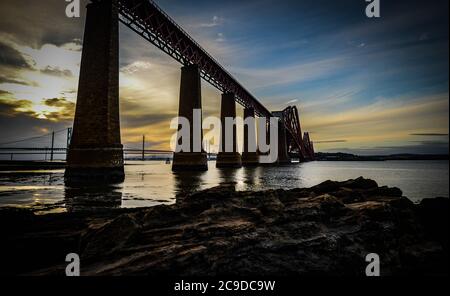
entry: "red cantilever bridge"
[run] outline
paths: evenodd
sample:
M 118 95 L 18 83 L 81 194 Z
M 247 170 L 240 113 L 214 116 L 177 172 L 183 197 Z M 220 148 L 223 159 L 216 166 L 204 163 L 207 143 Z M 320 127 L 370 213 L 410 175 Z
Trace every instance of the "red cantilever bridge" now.
M 66 178 L 90 177 L 95 176 L 118 178 L 123 178 L 123 149 L 120 136 L 119 107 L 119 42 L 118 23 L 121 22 L 164 52 L 182 64 L 179 104 L 179 116 L 184 116 L 192 122 L 192 109 L 201 109 L 201 94 L 200 79 L 202 78 L 222 92 L 221 109 L 221 118 L 236 116 L 236 102 L 244 106 L 244 117 L 278 117 L 280 122 L 278 163 L 290 162 L 290 157 L 296 157 L 303 161 L 312 160 L 314 156 L 314 149 L 308 133 L 302 134 L 297 107 L 290 107 L 278 112 L 271 112 L 248 91 L 172 19 L 151 0 L 92 0 L 87 6 L 87 11 L 76 110 L 72 136 L 67 159 Z M 205 152 L 190 152 L 195 144 L 193 139 L 189 139 L 191 148 L 189 152 L 182 151 L 174 154 L 173 170 L 207 170 L 207 158 Z M 242 155 L 237 152 L 219 152 L 217 160 L 217 167 L 238 167 L 242 165 L 258 165 L 258 153 L 248 151 L 248 137 L 244 135 L 244 149 Z M 248 135 L 248 125 L 243 132 Z

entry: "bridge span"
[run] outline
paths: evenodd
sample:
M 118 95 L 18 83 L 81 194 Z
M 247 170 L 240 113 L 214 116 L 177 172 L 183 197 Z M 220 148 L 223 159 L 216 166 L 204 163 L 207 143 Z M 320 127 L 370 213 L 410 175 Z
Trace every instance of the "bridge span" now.
M 278 112 L 271 112 L 246 89 L 171 18 L 151 0 L 92 0 L 87 6 L 87 11 L 76 108 L 72 137 L 67 156 L 66 179 L 88 178 L 97 177 L 112 179 L 124 179 L 123 162 L 123 148 L 120 135 L 119 104 L 119 35 L 118 24 L 121 22 L 177 61 L 182 65 L 179 104 L 179 115 L 193 121 L 193 109 L 202 109 L 200 80 L 203 79 L 222 92 L 221 107 L 221 119 L 228 117 L 236 117 L 236 102 L 244 107 L 244 117 L 279 117 L 278 163 L 289 163 L 291 157 L 297 157 L 302 161 L 314 159 L 314 149 L 308 133 L 302 134 L 297 107 L 290 107 Z M 191 150 L 174 153 L 172 170 L 207 170 L 207 152 L 190 152 L 195 145 L 203 145 L 202 135 L 196 144 L 193 137 L 189 138 Z M 219 152 L 217 159 L 217 167 L 239 167 L 243 165 L 258 165 L 258 153 L 248 151 L 248 128 L 256 128 L 245 126 L 244 147 L 242 155 L 237 152 Z M 191 134 L 202 131 L 193 131 L 191 126 Z

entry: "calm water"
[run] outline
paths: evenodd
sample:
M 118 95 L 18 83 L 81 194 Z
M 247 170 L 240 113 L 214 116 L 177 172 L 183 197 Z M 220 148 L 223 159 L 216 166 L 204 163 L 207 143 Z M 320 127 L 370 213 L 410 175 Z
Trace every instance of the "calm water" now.
M 284 166 L 216 170 L 214 162 L 210 162 L 208 172 L 172 174 L 171 165 L 150 161 L 145 162 L 133 161 L 125 165 L 126 177 L 124 183 L 111 186 L 65 187 L 63 179 L 64 170 L 42 171 L 0 172 L 0 206 L 34 207 L 43 213 L 56 211 L 94 209 L 101 209 L 113 207 L 140 207 L 174 203 L 177 197 L 189 192 L 212 187 L 222 184 L 234 184 L 237 190 L 258 190 L 282 188 L 310 187 L 326 180 L 345 180 L 362 176 L 376 180 L 379 185 L 396 186 L 403 190 L 405 196 L 416 202 L 428 197 L 449 196 L 449 161 L 395 161 L 373 162 L 313 162 Z

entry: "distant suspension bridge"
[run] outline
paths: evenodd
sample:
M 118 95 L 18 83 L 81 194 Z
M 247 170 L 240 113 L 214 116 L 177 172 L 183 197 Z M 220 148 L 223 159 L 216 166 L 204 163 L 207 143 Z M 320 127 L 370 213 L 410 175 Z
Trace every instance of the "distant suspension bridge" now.
M 50 161 L 65 160 L 72 135 L 72 128 L 65 128 L 40 135 L 2 142 L 0 142 L 0 160 L 43 160 Z M 145 135 L 143 135 L 141 143 L 137 143 L 125 144 L 124 154 L 138 159 L 145 160 L 148 155 L 155 155 L 172 154 L 173 152 L 168 150 L 146 149 Z M 140 148 L 136 146 L 140 144 Z

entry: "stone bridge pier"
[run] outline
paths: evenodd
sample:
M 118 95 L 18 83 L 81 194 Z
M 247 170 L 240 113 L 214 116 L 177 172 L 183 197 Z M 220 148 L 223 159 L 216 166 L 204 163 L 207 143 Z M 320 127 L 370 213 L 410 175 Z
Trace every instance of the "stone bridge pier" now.
M 255 120 L 247 122 L 249 123 L 244 125 L 244 142 L 242 156 L 242 166 L 255 166 L 259 164 L 259 160 L 257 151 L 250 151 L 250 147 L 257 147 L 256 128 L 255 116 L 255 112 L 253 108 L 244 108 L 244 120 L 247 120 L 248 118 L 252 118 Z M 249 135 L 251 135 L 250 131 L 252 131 L 255 137 L 249 138 Z
M 237 147 L 237 141 L 236 126 L 234 123 L 232 126 L 232 130 L 227 132 L 231 135 L 227 138 L 226 123 L 226 118 L 230 118 L 234 120 L 236 117 L 236 108 L 235 95 L 232 93 L 223 93 L 221 100 L 221 121 L 222 125 L 220 143 L 220 150 L 217 156 L 216 167 L 220 168 L 231 167 L 238 168 L 242 166 L 241 156 L 238 152 Z M 230 141 L 232 142 L 227 143 L 226 140 Z
M 123 148 L 121 143 L 119 109 L 119 47 L 118 12 L 116 8 L 117 0 L 88 3 L 84 37 L 76 109 L 73 128 L 73 133 L 68 152 L 65 179 L 69 181 L 78 181 L 103 179 L 107 181 L 122 181 L 124 177 Z
M 207 158 L 207 154 L 203 149 L 202 143 L 203 143 L 202 121 L 201 114 L 200 115 L 198 126 L 194 126 L 194 121 L 193 110 L 196 109 L 201 110 L 202 106 L 201 99 L 201 79 L 198 65 L 193 64 L 181 67 L 181 81 L 179 103 L 179 117 L 185 117 L 190 122 L 190 135 L 189 139 L 183 139 L 182 136 L 176 145 L 183 147 L 183 141 L 189 141 L 189 150 L 174 153 L 172 168 L 173 171 L 184 171 L 195 170 L 204 171 L 208 169 Z
M 288 152 L 287 131 L 287 130 L 284 123 L 285 121 L 283 111 L 276 111 L 271 113 L 275 116 L 279 118 L 278 129 L 278 150 L 277 163 L 280 164 L 287 164 L 291 163 L 291 159 Z
M 287 131 L 283 124 L 282 125 L 281 121 L 278 127 L 278 156 L 277 160 L 278 164 L 289 164 L 291 163 L 291 159 L 288 152 L 287 135 Z

